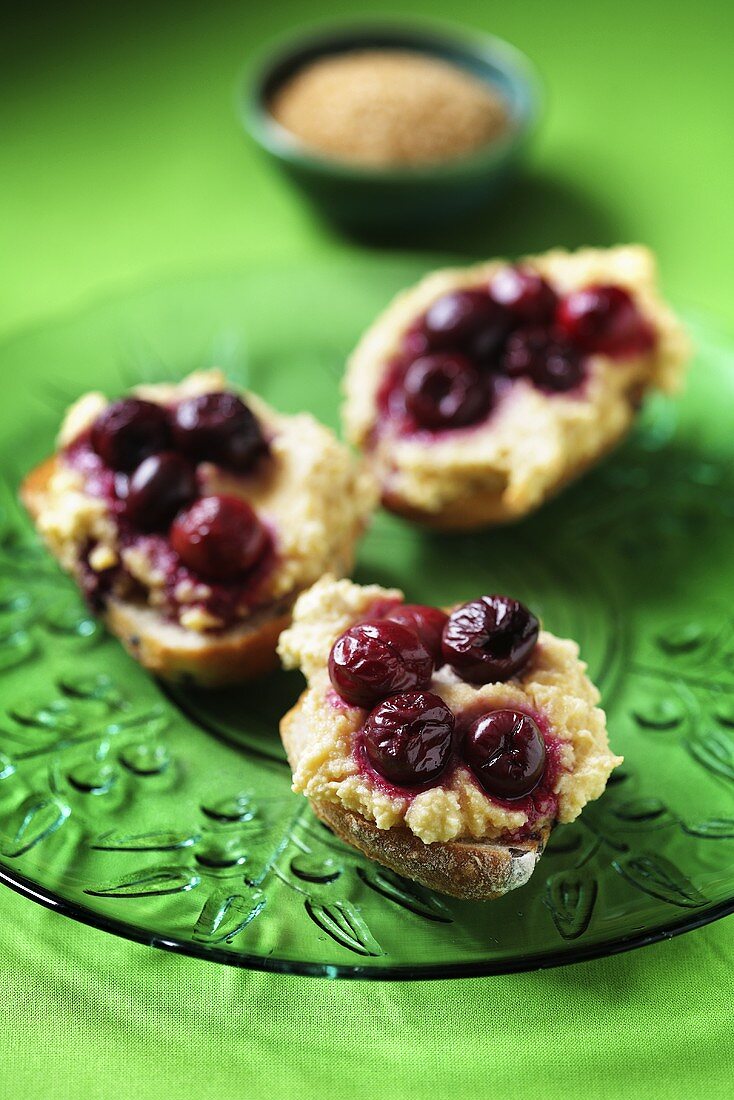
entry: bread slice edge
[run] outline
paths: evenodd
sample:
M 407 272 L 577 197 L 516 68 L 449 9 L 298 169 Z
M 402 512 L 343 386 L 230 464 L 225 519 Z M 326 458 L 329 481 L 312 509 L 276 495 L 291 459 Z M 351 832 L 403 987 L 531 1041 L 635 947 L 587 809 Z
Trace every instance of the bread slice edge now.
M 375 861 L 403 876 L 441 893 L 465 900 L 484 901 L 496 899 L 528 882 L 547 842 L 551 829 L 549 824 L 525 840 L 504 844 L 494 841 L 469 838 L 446 842 L 425 843 L 405 826 L 379 829 L 375 823 L 336 802 L 310 799 L 315 815 L 342 840 Z M 292 770 L 296 769 L 300 753 L 299 748 L 306 740 L 297 727 L 302 720 L 300 706 L 298 702 L 282 719 L 280 729 L 282 741 Z

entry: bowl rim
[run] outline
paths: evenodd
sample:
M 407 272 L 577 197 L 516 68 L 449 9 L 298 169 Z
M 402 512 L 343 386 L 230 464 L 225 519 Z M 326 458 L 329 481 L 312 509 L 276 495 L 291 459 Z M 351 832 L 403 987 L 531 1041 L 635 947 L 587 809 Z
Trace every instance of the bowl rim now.
M 541 78 L 535 66 L 523 52 L 504 39 L 459 25 L 427 18 L 414 19 L 358 19 L 310 24 L 296 33 L 287 32 L 269 41 L 250 59 L 238 83 L 237 110 L 244 129 L 257 144 L 277 160 L 323 177 L 356 182 L 416 183 L 458 180 L 480 176 L 505 163 L 525 145 L 538 122 L 543 90 Z M 374 36 L 395 38 L 395 47 L 409 48 L 431 56 L 446 48 L 486 66 L 489 61 L 521 92 L 522 104 L 514 126 L 473 153 L 446 162 L 408 168 L 388 168 L 364 166 L 314 153 L 270 114 L 265 99 L 266 88 L 275 70 L 306 52 L 316 51 L 316 55 L 340 52 L 330 48 L 345 40 L 344 49 L 354 48 L 346 44 L 350 38 L 356 47 L 360 37 L 365 37 L 365 47 Z

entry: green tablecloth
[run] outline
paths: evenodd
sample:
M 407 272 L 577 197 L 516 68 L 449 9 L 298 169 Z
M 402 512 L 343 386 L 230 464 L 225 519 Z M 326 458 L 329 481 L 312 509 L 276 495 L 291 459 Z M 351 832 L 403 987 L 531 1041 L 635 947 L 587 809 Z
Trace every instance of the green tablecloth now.
M 235 971 L 126 943 L 74 924 L 4 890 L 0 896 L 0 1097 L 158 1097 L 166 1090 L 196 1097 L 291 1095 L 407 1097 L 467 1092 L 513 1096 L 718 1098 L 733 1094 L 731 920 L 632 954 L 546 973 L 456 982 L 373 984 L 284 977 Z M 0 40 L 0 331 L 27 326 L 118 286 L 178 271 L 337 252 L 354 247 L 323 226 L 241 138 L 233 109 L 237 69 L 265 38 L 305 20 L 339 15 L 338 5 L 321 1 L 256 5 L 174 3 L 128 3 L 88 12 L 75 5 L 37 7 Z M 695 6 L 668 0 L 581 5 L 570 0 L 526 0 L 502 6 L 459 0 L 446 12 L 437 4 L 403 4 L 402 11 L 453 17 L 512 39 L 538 61 L 548 85 L 549 112 L 526 175 L 500 205 L 460 229 L 435 234 L 424 247 L 480 254 L 642 238 L 658 251 L 669 293 L 734 320 L 731 111 L 734 77 L 730 56 L 732 14 L 725 1 Z M 369 5 L 370 14 L 395 11 L 382 2 Z

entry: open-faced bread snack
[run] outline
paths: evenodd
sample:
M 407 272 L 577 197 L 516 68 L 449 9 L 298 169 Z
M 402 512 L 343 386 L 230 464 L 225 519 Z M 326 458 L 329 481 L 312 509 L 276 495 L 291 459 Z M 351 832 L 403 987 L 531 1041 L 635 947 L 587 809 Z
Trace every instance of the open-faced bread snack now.
M 252 394 L 238 394 L 219 370 L 195 373 L 178 384 L 140 385 L 128 396 L 111 404 L 101 393 L 88 393 L 69 410 L 60 433 L 57 453 L 28 475 L 20 494 L 40 533 L 64 569 L 74 576 L 89 602 L 137 660 L 160 676 L 216 685 L 258 675 L 275 665 L 276 638 L 289 621 L 294 598 L 327 570 L 341 575 L 351 569 L 355 544 L 377 499 L 372 480 L 329 431 L 309 415 L 282 416 Z
M 377 861 L 429 887 L 464 899 L 494 899 L 528 881 L 554 823 L 574 821 L 586 803 L 601 796 L 612 769 L 622 761 L 610 752 L 598 692 L 587 676 L 576 645 L 540 630 L 537 618 L 518 601 L 499 595 L 483 596 L 446 613 L 440 609 L 404 604 L 401 592 L 324 577 L 296 601 L 292 625 L 282 634 L 278 649 L 285 668 L 301 668 L 309 684 L 293 709 L 281 721 L 281 735 L 293 772 L 293 789 L 307 795 L 316 814 L 343 839 Z
M 399 295 L 364 335 L 350 359 L 345 382 L 344 422 L 349 440 L 364 450 L 379 481 L 384 505 L 397 512 L 440 529 L 467 529 L 514 520 L 530 512 L 600 458 L 628 432 L 645 392 L 656 388 L 672 392 L 679 383 L 690 346 L 681 325 L 658 295 L 654 260 L 647 248 L 632 246 L 527 257 L 514 266 L 496 260 L 466 268 L 439 270 Z

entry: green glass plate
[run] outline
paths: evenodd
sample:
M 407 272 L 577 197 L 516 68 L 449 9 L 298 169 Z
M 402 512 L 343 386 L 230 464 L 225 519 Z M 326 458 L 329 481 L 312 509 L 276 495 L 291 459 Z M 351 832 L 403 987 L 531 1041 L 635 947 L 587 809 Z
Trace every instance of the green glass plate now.
M 6 479 L 0 526 L 0 879 L 28 896 L 82 921 L 139 941 L 246 967 L 331 976 L 385 978 L 467 975 L 551 966 L 627 949 L 703 924 L 734 910 L 734 646 L 731 563 L 734 558 L 734 342 L 705 319 L 690 319 L 699 350 L 687 393 L 680 401 L 653 400 L 632 439 L 599 468 L 527 522 L 481 535 L 439 537 L 380 513 L 361 547 L 357 578 L 403 587 L 409 599 L 448 605 L 489 589 L 508 591 L 536 608 L 551 631 L 578 639 L 608 711 L 612 745 L 627 758 L 605 794 L 573 825 L 557 829 L 530 885 L 492 904 L 467 904 L 434 895 L 363 859 L 316 822 L 304 799 L 291 793 L 277 722 L 301 690 L 299 674 L 277 674 L 262 683 L 211 693 L 164 687 L 139 669 L 87 613 L 76 592 L 38 545 L 14 498 L 19 477 L 50 450 L 63 407 L 92 386 L 116 393 L 134 381 L 172 377 L 216 362 L 287 412 L 307 408 L 336 427 L 341 364 L 360 332 L 397 289 L 420 275 L 427 261 L 367 259 L 192 278 L 122 296 L 15 339 L 0 349 L 2 461 Z

